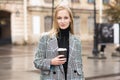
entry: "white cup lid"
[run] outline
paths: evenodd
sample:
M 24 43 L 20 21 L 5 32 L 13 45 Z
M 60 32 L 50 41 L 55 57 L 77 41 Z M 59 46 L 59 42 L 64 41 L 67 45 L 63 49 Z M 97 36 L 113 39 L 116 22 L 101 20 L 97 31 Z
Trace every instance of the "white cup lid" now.
M 57 51 L 67 51 L 67 49 L 65 48 L 58 48 Z

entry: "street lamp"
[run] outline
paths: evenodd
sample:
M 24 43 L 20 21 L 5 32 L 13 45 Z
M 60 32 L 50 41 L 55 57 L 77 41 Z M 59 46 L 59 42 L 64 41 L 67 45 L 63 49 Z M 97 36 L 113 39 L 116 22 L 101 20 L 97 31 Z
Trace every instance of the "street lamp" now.
M 53 25 L 53 21 L 54 11 L 54 0 L 52 0 L 52 18 L 51 21 L 52 19 L 51 23 L 52 21 L 51 25 L 51 29 Z
M 98 52 L 99 54 L 98 49 L 98 39 L 97 41 L 98 37 L 98 29 L 96 23 L 96 0 L 94 0 L 94 44 L 93 51 L 92 52 L 94 56 L 98 56 Z
M 93 56 L 87 58 L 94 59 L 99 58 L 99 57 L 98 53 L 99 55 L 98 47 L 98 30 L 96 22 L 96 0 L 94 0 L 94 36 L 93 49 L 92 54 L 93 52 Z

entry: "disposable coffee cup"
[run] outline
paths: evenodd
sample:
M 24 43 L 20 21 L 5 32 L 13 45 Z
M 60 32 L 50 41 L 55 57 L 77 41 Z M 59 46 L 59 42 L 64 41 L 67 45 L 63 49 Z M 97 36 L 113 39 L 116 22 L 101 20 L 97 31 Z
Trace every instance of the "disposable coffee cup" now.
M 66 58 L 67 50 L 66 48 L 58 48 L 57 52 L 58 50 L 58 55 L 63 55 L 65 56 L 60 58 Z

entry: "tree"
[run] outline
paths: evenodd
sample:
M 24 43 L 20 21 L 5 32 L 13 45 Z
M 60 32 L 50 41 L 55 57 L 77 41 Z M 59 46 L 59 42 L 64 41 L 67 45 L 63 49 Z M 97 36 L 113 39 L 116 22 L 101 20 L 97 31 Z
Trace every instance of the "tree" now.
M 107 7 L 108 7 L 105 11 L 106 17 L 107 17 L 109 22 L 112 23 L 120 23 L 120 0 L 114 0 L 114 1 L 108 4 Z

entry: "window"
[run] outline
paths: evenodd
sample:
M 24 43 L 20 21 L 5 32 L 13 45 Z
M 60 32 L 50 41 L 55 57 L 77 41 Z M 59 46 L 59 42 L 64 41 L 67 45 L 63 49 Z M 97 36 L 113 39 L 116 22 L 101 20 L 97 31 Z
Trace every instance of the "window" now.
M 41 4 L 40 0 L 30 0 L 30 5 L 37 6 Z
M 108 4 L 109 2 L 109 0 L 103 0 L 103 4 Z
M 44 0 L 45 3 L 52 3 L 53 0 Z
M 71 0 L 71 2 L 75 3 L 79 3 L 81 1 L 79 0 Z
M 52 17 L 50 16 L 46 16 L 45 19 L 44 23 L 45 27 L 45 32 L 49 31 L 51 29 L 52 23 L 52 19 L 51 21 Z
M 93 34 L 94 28 L 94 17 L 90 16 L 89 18 L 88 16 L 88 28 L 89 34 Z
M 40 17 L 38 16 L 33 16 L 32 18 L 32 22 L 33 26 L 32 24 L 33 30 L 33 34 L 40 34 Z
M 88 0 L 88 3 L 94 3 L 94 0 Z
M 74 29 L 75 35 L 79 35 L 80 33 L 80 17 L 78 16 L 74 16 Z

